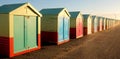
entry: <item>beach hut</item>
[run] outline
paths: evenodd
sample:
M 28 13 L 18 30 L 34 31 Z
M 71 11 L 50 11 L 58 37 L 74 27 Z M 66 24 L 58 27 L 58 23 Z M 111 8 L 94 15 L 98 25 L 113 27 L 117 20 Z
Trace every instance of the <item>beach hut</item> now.
M 46 43 L 54 43 L 58 45 L 60 45 L 61 44 L 69 41 L 69 36 L 70 22 L 70 15 L 66 8 L 49 8 L 47 9 L 43 9 L 40 11 L 43 15 L 43 17 L 41 23 L 42 26 L 41 31 L 42 29 L 41 35 L 42 39 L 41 39 L 43 44 Z
M 110 28 L 114 27 L 113 26 L 113 19 L 110 19 Z
M 108 26 L 107 26 L 109 30 L 110 26 L 110 18 L 108 18 L 107 22 L 108 20 Z
M 92 33 L 94 33 L 98 31 L 98 17 L 96 16 L 92 16 Z
M 0 6 L 0 55 L 11 57 L 22 54 L 32 51 L 39 49 L 40 49 L 41 45 L 40 47 L 40 19 L 42 15 L 37 11 L 36 10 L 31 4 L 27 3 L 19 3 L 17 4 L 9 4 Z
M 103 18 L 102 17 L 98 17 L 98 25 L 99 23 L 98 27 L 98 31 L 102 31 L 102 30 Z
M 111 27 L 111 19 L 109 19 L 109 30 Z
M 71 17 L 70 20 L 70 38 L 73 38 L 71 39 L 75 38 L 79 38 L 83 36 L 83 18 L 82 14 L 78 11 L 74 12 L 70 12 Z
M 107 28 L 107 20 L 104 16 L 104 25 L 103 30 L 106 30 Z
M 109 18 L 105 19 L 107 20 L 107 29 L 109 29 Z
M 105 18 L 103 16 L 102 18 L 102 30 L 104 30 L 104 22 Z
M 83 21 L 83 27 L 84 25 L 83 30 L 83 34 L 86 35 L 93 33 L 92 32 L 92 18 L 90 14 L 84 14 L 83 17 L 84 18 Z

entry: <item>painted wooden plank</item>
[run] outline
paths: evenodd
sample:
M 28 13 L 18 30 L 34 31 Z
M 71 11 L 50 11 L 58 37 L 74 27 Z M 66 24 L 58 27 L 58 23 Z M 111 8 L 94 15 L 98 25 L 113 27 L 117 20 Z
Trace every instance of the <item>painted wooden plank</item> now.
M 64 22 L 63 17 L 60 17 L 58 21 L 59 21 L 58 24 L 58 42 L 62 42 L 64 38 L 64 29 L 63 26 L 64 28 L 64 24 L 63 20 Z
M 82 19 L 81 18 L 77 18 L 76 21 L 76 38 L 78 38 L 82 36 L 83 34 L 83 26 Z
M 69 25 L 69 20 L 66 16 L 63 20 L 64 25 L 63 26 L 64 30 L 63 28 L 64 33 L 63 38 L 64 36 L 64 40 L 69 40 L 69 29 L 70 25 L 69 27 L 70 23 Z
M 26 35 L 25 37 L 27 38 L 24 40 L 27 40 L 26 44 L 27 42 L 27 47 L 26 45 L 27 49 L 38 47 L 37 46 L 37 21 L 36 17 L 32 16 L 27 16 L 29 17 L 25 17 L 25 21 L 26 25 L 25 27 L 26 33 L 25 31 Z
M 97 32 L 98 28 L 98 19 L 96 17 L 94 20 L 94 32 Z
M 14 53 L 22 51 L 25 49 L 25 42 L 24 37 L 25 39 L 24 34 L 24 16 L 14 16 Z
M 92 32 L 92 19 L 89 17 L 87 20 L 88 25 L 87 23 L 88 29 L 88 34 L 91 34 Z

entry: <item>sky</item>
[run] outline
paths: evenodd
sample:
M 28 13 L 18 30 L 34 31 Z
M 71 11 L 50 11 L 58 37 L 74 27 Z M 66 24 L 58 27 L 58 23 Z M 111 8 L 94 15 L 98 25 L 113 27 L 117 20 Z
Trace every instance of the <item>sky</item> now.
M 112 18 L 120 19 L 120 0 L 0 0 L 0 6 L 6 4 L 21 3 L 29 2 L 31 4 L 39 11 L 42 9 L 47 8 L 59 8 L 63 7 L 68 9 L 68 11 L 79 11 L 83 14 L 89 14 L 94 15 L 107 17 Z

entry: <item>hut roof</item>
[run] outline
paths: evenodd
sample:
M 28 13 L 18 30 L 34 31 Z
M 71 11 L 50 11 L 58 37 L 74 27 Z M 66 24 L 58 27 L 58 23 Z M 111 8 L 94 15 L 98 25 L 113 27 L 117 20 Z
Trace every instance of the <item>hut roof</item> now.
M 97 16 L 92 16 L 92 19 L 95 19 L 96 17 Z
M 98 20 L 100 20 L 102 18 L 98 16 Z
M 41 16 L 43 16 L 33 7 L 32 7 L 30 3 L 20 3 L 16 4 L 8 4 L 0 6 L 0 12 L 1 14 L 4 13 L 6 14 L 9 13 L 22 6 L 27 6 L 38 15 Z
M 42 9 L 40 12 L 43 14 L 56 14 L 56 15 L 61 12 L 64 8 L 50 8 L 46 9 Z
M 0 13 L 8 13 L 12 11 L 21 6 L 25 4 L 26 3 L 20 3 L 18 4 L 8 4 L 0 6 Z
M 44 15 L 57 15 L 63 10 L 67 8 L 46 8 L 48 9 L 43 9 L 38 12 L 42 13 Z M 69 11 L 66 11 L 68 16 L 72 16 L 67 12 Z
M 81 12 L 77 11 L 75 12 L 69 12 L 72 18 L 76 18 L 79 14 Z
M 83 16 L 84 20 L 87 20 L 90 15 L 88 14 L 84 14 Z

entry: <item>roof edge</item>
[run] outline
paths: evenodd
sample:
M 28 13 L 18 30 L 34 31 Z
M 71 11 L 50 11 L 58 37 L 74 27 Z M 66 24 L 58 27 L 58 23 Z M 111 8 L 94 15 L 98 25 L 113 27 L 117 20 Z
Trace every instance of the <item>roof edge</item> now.
M 26 3 L 19 7 L 26 6 L 28 6 L 30 8 L 37 14 L 41 17 L 42 17 L 42 14 L 37 11 L 30 3 L 26 2 Z M 19 8 L 17 8 L 13 10 L 9 13 L 11 13 L 17 9 Z

